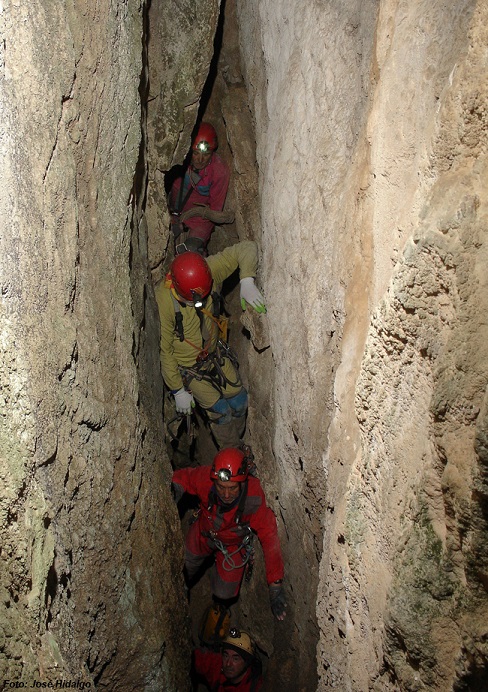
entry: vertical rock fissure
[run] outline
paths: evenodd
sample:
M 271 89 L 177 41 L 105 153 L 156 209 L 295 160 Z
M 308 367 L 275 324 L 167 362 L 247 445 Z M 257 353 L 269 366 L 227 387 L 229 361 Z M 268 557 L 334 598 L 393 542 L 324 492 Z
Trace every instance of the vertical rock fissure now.
M 190 132 L 198 119 L 207 120 L 215 126 L 219 140 L 219 155 L 231 166 L 232 176 L 226 206 L 235 210 L 236 222 L 216 229 L 209 244 L 210 253 L 248 237 L 257 241 L 261 256 L 266 250 L 266 242 L 262 234 L 261 203 L 253 115 L 246 84 L 241 70 L 239 36 L 235 2 L 227 0 L 220 4 L 220 12 L 206 26 L 203 20 L 212 5 L 201 6 L 202 14 L 184 38 L 172 33 L 170 19 L 151 6 L 151 41 L 166 42 L 170 56 L 163 59 L 155 44 L 149 51 L 150 94 L 149 115 L 149 184 L 148 207 L 149 245 L 155 250 L 152 264 L 155 281 L 164 274 L 166 248 L 171 241 L 167 234 L 168 218 L 162 193 L 164 180 L 173 165 L 181 163 L 187 152 L 182 145 L 186 140 L 188 148 Z M 238 354 L 243 378 L 249 390 L 250 402 L 246 440 L 251 444 L 268 500 L 277 517 L 286 561 L 289 615 L 284 623 L 273 622 L 268 599 L 262 556 L 258 555 L 257 565 L 251 583 L 242 585 L 239 607 L 241 622 L 251 631 L 264 655 L 270 684 L 287 689 L 313 689 L 316 683 L 315 651 L 318 643 L 318 628 L 315 609 L 323 530 L 321 512 L 325 492 L 324 481 L 316 464 L 304 466 L 301 450 L 309 448 L 311 440 L 295 438 L 296 468 L 285 473 L 273 442 L 275 436 L 274 363 L 267 318 L 245 313 L 242 318 L 237 289 L 226 300 L 230 318 L 230 340 Z M 201 422 L 195 454 L 197 463 L 209 464 L 215 449 Z M 195 622 L 209 599 L 208 584 L 203 580 L 192 592 L 192 611 Z M 154 97 L 158 92 L 176 100 L 180 119 L 174 119 L 172 131 L 168 119 L 171 108 Z M 176 453 L 169 447 L 175 465 L 189 463 L 183 438 Z M 163 144 L 177 141 L 175 151 L 162 162 Z M 266 277 L 261 272 L 256 279 L 260 286 L 266 286 Z M 163 72 L 158 65 L 173 65 L 173 73 Z M 192 15 L 192 8 L 181 5 L 182 14 Z M 303 579 L 303 564 L 307 564 L 307 580 Z M 185 130 L 175 138 L 183 123 Z M 205 26 L 207 32 L 205 38 L 200 29 Z M 190 35 L 196 43 L 190 46 Z M 186 46 L 191 53 L 183 55 Z M 186 65 L 191 61 L 191 73 Z
M 164 176 L 186 157 L 194 124 L 202 117 L 216 124 L 222 156 L 233 170 L 227 205 L 236 211 L 235 223 L 215 230 L 210 252 L 242 239 L 255 239 L 261 252 L 258 285 L 266 297 L 267 315 L 241 313 L 237 292 L 228 287 L 231 336 L 250 395 L 246 439 L 252 446 L 268 500 L 277 517 L 286 565 L 287 619 L 281 624 L 271 618 L 261 554 L 239 601 L 239 620 L 253 633 L 264 655 L 269 688 L 284 690 L 479 690 L 487 688 L 487 569 L 488 361 L 486 56 L 488 12 L 486 0 L 352 0 L 348 3 L 276 0 L 72 1 L 3 3 L 0 13 L 0 217 L 0 478 L 0 682 L 71 681 L 100 689 L 180 692 L 188 687 L 192 633 L 182 575 L 184 557 L 181 524 L 170 491 L 172 446 L 166 445 L 159 354 L 159 324 L 153 289 L 171 253 Z M 208 464 L 216 448 L 201 425 L 196 462 Z M 208 604 L 208 583 L 203 579 L 190 607 Z

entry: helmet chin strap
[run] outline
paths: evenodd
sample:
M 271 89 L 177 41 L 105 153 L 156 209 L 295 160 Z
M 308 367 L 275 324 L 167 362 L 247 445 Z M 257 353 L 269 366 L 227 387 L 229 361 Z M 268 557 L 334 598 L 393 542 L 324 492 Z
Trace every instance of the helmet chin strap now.
M 192 290 L 191 293 L 192 293 L 193 301 L 193 306 L 198 309 L 198 308 L 202 308 L 204 303 L 204 298 L 199 294 L 195 292 L 197 291 Z
M 174 287 L 175 286 L 171 283 L 169 287 L 173 296 L 177 301 L 178 302 L 182 304 L 188 305 L 188 301 L 179 295 Z
M 193 307 L 198 308 L 203 307 L 204 303 L 205 303 L 206 297 L 202 299 L 199 296 L 199 294 L 194 293 L 196 297 L 198 295 L 198 300 L 193 301 L 189 301 L 183 297 L 178 294 L 172 283 L 169 287 L 173 296 L 178 302 L 183 304 L 189 307 Z

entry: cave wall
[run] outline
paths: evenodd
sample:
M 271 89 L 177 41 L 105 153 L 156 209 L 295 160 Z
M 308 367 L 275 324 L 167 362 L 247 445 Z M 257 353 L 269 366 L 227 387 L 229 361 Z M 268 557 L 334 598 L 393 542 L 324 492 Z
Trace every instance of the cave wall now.
M 397 21 L 405 15 L 404 29 L 420 38 L 414 54 L 426 87 L 423 101 L 414 109 L 420 126 L 402 125 L 403 142 L 418 141 L 412 173 L 421 179 L 419 185 L 408 190 L 406 213 L 389 202 L 392 192 L 379 191 L 378 202 L 393 212 L 393 229 L 412 227 L 386 291 L 373 312 L 356 391 L 356 413 L 360 430 L 360 451 L 353 465 L 346 498 L 345 521 L 350 575 L 346 571 L 354 623 L 350 638 L 377 640 L 364 659 L 365 666 L 351 670 L 358 685 L 373 681 L 379 673 L 400 685 L 402 689 L 484 689 L 488 681 L 486 650 L 486 488 L 482 483 L 487 464 L 475 440 L 486 431 L 485 405 L 488 359 L 485 314 L 488 297 L 486 290 L 487 167 L 486 152 L 486 3 L 456 3 L 447 14 L 441 5 L 404 15 L 404 7 L 398 7 Z M 384 168 L 385 152 L 373 148 L 372 165 L 377 172 Z M 373 222 L 374 247 L 384 247 L 385 233 Z M 365 662 L 378 659 L 372 670 Z M 383 281 L 375 279 L 374 294 Z M 380 17 L 379 30 L 386 33 Z M 377 122 L 373 111 L 370 124 Z
M 148 171 L 147 198 L 145 208 L 145 220 L 148 230 L 149 260 L 155 282 L 161 278 L 160 267 L 165 258 L 168 246 L 169 216 L 167 212 L 165 185 L 165 176 L 173 165 L 182 164 L 190 148 L 191 134 L 196 122 L 200 106 L 202 91 L 205 85 L 214 51 L 214 39 L 219 17 L 220 0 L 207 0 L 197 3 L 186 0 L 173 0 L 169 3 L 151 2 L 149 6 L 147 26 L 148 46 L 147 141 Z
M 1 249 L 1 473 L 0 680 L 77 679 L 105 689 L 186 689 L 189 631 L 181 574 L 182 550 L 179 521 L 167 487 L 171 468 L 164 452 L 156 315 L 148 266 L 159 272 L 168 243 L 163 174 L 185 157 L 211 63 L 221 6 L 227 17 L 214 99 L 207 106 L 234 174 L 229 199 L 238 214 L 228 237 L 255 237 L 262 249 L 259 279 L 269 308 L 266 317 L 242 317 L 249 339 L 240 339 L 240 359 L 251 391 L 248 430 L 268 498 L 277 515 L 287 567 L 288 619 L 273 624 L 258 574 L 242 602 L 244 619 L 269 655 L 269 689 L 483 689 L 486 684 L 487 349 L 486 328 L 486 2 L 381 0 L 293 4 L 281 0 L 169 3 L 71 1 L 61 8 L 40 0 L 25 6 L 5 4 L 0 13 L 2 114 Z
M 262 404 L 258 412 L 251 411 L 252 436 L 260 440 L 272 460 L 267 476 L 281 528 L 286 557 L 286 576 L 290 621 L 276 633 L 276 657 L 281 660 L 274 673 L 282 689 L 317 689 L 316 647 L 320 637 L 316 606 L 326 518 L 337 511 L 328 488 L 328 431 L 338 403 L 334 394 L 334 378 L 340 359 L 341 339 L 345 318 L 345 292 L 354 237 L 348 226 L 347 199 L 356 175 L 362 175 L 358 152 L 368 107 L 368 72 L 373 49 L 376 3 L 339 4 L 309 3 L 296 8 L 286 2 L 237 4 L 243 70 L 255 124 L 260 199 L 262 260 L 260 274 L 268 308 L 267 319 L 271 348 L 251 359 L 254 376 L 250 382 L 251 396 Z M 265 355 L 268 367 L 258 368 Z
M 1 394 L 0 465 L 2 481 L 0 529 L 1 539 L 0 679 L 30 686 L 35 681 L 75 681 L 101 689 L 183 690 L 188 686 L 188 625 L 181 569 L 183 558 L 179 520 L 168 488 L 171 469 L 163 451 L 157 320 L 149 275 L 145 229 L 139 225 L 145 185 L 143 115 L 139 90 L 145 91 L 143 36 L 145 5 L 137 0 L 114 3 L 79 0 L 57 3 L 38 1 L 27 3 L 3 3 L 0 13 L 1 48 L 1 220 Z
M 253 418 L 252 437 L 269 438 L 268 420 L 275 420 L 270 446 L 276 461 L 273 484 L 287 538 L 287 578 L 295 627 L 306 649 L 317 617 L 319 628 L 317 655 L 318 689 L 483 689 L 486 685 L 486 318 L 486 50 L 486 2 L 385 2 L 317 3 L 255 2 L 237 3 L 242 66 L 255 125 L 262 231 L 261 280 L 266 294 L 271 352 L 270 366 L 250 381 L 252 395 L 267 403 L 265 419 Z M 307 655 L 302 648 L 295 689 L 305 689 Z M 293 689 L 285 671 L 280 673 L 281 689 Z

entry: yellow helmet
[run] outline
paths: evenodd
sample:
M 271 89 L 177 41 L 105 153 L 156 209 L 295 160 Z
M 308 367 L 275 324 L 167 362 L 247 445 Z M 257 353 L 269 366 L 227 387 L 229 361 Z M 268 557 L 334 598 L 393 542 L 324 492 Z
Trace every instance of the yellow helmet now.
M 255 656 L 255 646 L 253 641 L 248 633 L 240 630 L 237 628 L 231 627 L 227 635 L 222 641 L 222 649 L 231 648 L 241 655 L 242 655 L 245 660 L 249 660 L 249 657 L 254 658 Z

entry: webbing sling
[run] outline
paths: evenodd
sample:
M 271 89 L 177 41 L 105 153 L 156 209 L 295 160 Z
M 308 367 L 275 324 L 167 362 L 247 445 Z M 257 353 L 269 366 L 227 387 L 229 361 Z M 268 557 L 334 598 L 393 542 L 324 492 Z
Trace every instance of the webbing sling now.
M 181 183 L 178 196 L 176 208 L 171 212 L 175 213 L 180 214 L 188 201 L 191 194 L 198 184 L 200 182 L 201 178 L 196 172 L 186 169 L 183 174 L 181 178 Z M 184 198 L 183 197 L 184 184 L 187 171 L 189 178 L 189 187 Z M 195 182 L 192 177 L 192 173 L 196 179 Z
M 180 304 L 171 290 L 171 295 L 175 313 L 175 330 L 181 342 L 185 341 L 194 348 L 198 353 L 195 364 L 190 367 L 178 366 L 182 375 L 185 387 L 189 386 L 192 379 L 202 380 L 207 382 L 218 391 L 220 396 L 223 396 L 223 388 L 227 385 L 233 387 L 239 386 L 241 382 L 238 372 L 239 366 L 236 356 L 225 340 L 227 335 L 226 322 L 223 330 L 219 318 L 222 298 L 218 291 L 211 292 L 213 312 L 195 309 L 199 317 L 202 340 L 201 347 L 189 341 L 184 335 L 183 318 Z M 210 337 L 204 321 L 202 311 L 206 314 L 217 324 L 220 333 L 223 333 L 223 338 L 218 338 L 215 350 L 210 353 L 206 350 L 205 344 L 210 342 Z M 223 367 L 225 357 L 231 362 L 237 374 L 236 380 L 232 381 L 224 374 Z M 199 358 L 203 353 L 204 357 Z
M 171 214 L 175 215 L 180 216 L 191 195 L 193 191 L 196 187 L 201 178 L 198 174 L 191 171 L 190 172 L 187 168 L 184 172 L 182 177 L 177 200 L 176 208 L 171 210 Z M 189 176 L 189 187 L 184 198 L 183 199 L 183 194 L 185 178 L 187 171 Z M 177 224 L 179 225 L 179 233 L 175 234 L 175 239 L 180 235 L 182 231 L 181 224 Z M 195 183 L 193 182 L 192 173 L 198 178 Z
M 202 532 L 202 535 L 209 538 L 214 542 L 215 546 L 224 556 L 222 566 L 225 571 L 230 571 L 243 568 L 249 562 L 253 548 L 253 534 L 249 524 L 243 524 L 247 531 L 240 544 L 231 553 L 223 542 L 218 539 L 213 531 L 206 532 Z M 237 510 L 234 517 L 234 523 L 240 527 L 248 492 L 248 482 L 247 478 L 242 484 Z M 217 500 L 216 493 L 212 490 L 209 492 L 207 510 L 211 511 Z M 238 555 L 242 558 L 240 564 L 237 564 L 234 559 L 234 555 Z M 240 556 L 241 550 L 245 550 L 246 555 Z M 222 508 L 225 511 L 220 504 L 218 509 Z
M 200 320 L 200 327 L 202 335 L 202 351 L 205 347 L 205 342 L 210 339 L 210 334 L 209 334 L 203 319 L 203 314 L 207 314 L 217 325 L 219 327 L 219 331 L 222 331 L 219 318 L 221 310 L 221 303 L 222 299 L 221 295 L 217 290 L 211 293 L 212 301 L 212 313 L 204 309 L 199 309 L 195 308 Z M 178 337 L 181 342 L 185 341 L 185 338 L 183 324 L 183 318 L 180 304 L 171 290 L 171 294 L 175 315 L 175 327 Z

